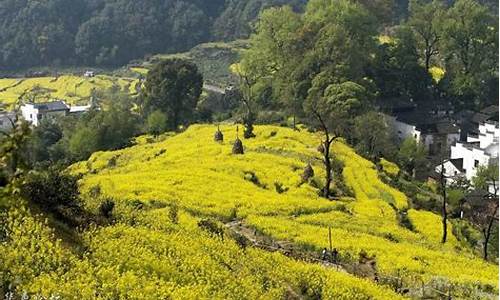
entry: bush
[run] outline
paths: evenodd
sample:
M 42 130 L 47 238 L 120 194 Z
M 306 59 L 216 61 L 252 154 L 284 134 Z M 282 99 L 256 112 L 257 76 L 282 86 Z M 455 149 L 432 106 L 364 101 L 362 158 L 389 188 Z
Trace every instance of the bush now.
M 147 132 L 152 135 L 157 136 L 166 131 L 168 127 L 168 122 L 166 114 L 165 114 L 159 110 L 155 110 L 155 111 L 151 113 L 148 117 L 146 121 Z
M 112 215 L 113 210 L 115 206 L 115 202 L 109 199 L 107 199 L 103 201 L 99 207 L 99 211 L 100 215 L 106 218 L 110 218 Z
M 33 173 L 27 176 L 26 180 L 22 187 L 22 194 L 25 199 L 37 205 L 44 210 L 49 211 L 55 211 L 60 206 L 78 206 L 80 202 L 80 194 L 78 188 L 78 177 L 64 173 L 54 169 L 50 169 L 44 172 Z
M 174 202 L 174 203 L 171 204 L 168 211 L 168 216 L 170 221 L 174 224 L 178 224 L 179 219 L 178 217 L 178 213 L 179 207 L 178 209 L 178 204 Z

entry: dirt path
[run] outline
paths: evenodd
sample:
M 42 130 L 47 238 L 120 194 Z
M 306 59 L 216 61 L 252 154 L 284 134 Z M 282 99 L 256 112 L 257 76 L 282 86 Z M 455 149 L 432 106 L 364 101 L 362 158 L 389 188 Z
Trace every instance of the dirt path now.
M 347 272 L 341 264 L 335 264 L 327 260 L 321 259 L 321 254 L 313 251 L 307 251 L 301 248 L 289 241 L 274 239 L 255 230 L 246 225 L 243 221 L 234 221 L 226 224 L 225 225 L 227 229 L 234 234 L 244 238 L 251 246 L 272 252 L 279 252 L 289 257 L 310 263 L 320 264 L 325 267 L 332 268 L 338 271 Z

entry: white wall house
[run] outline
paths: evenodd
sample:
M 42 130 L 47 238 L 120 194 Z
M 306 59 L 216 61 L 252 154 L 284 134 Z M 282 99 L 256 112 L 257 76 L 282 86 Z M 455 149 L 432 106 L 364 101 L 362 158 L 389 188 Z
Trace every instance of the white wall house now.
M 470 180 L 475 176 L 479 166 L 487 166 L 491 164 L 498 164 L 499 140 L 500 132 L 499 127 L 497 122 L 485 122 L 479 125 L 479 135 L 468 136 L 467 142 L 463 143 L 461 142 L 451 147 L 451 159 L 463 159 L 463 171 L 466 178 Z
M 27 103 L 21 106 L 21 114 L 24 119 L 29 122 L 34 126 L 38 126 L 43 119 L 54 118 L 60 116 L 64 116 L 68 114 L 71 108 L 63 101 L 52 101 L 54 102 L 36 103 Z
M 460 128 L 451 122 L 446 120 L 434 120 L 430 117 L 425 118 L 413 117 L 413 114 L 411 118 L 407 118 L 404 116 L 388 116 L 389 123 L 392 124 L 392 128 L 400 142 L 410 137 L 423 144 L 430 155 L 439 155 L 442 149 L 447 150 L 453 144 L 460 139 Z

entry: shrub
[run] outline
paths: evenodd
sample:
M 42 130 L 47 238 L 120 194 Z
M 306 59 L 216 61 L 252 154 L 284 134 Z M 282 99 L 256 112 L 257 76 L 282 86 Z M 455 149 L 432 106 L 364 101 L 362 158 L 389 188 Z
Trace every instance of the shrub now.
M 218 225 L 215 221 L 208 219 L 203 219 L 198 222 L 198 227 L 199 227 L 204 230 L 215 236 L 219 237 L 223 239 L 224 232 L 222 227 Z
M 178 204 L 175 202 L 171 204 L 168 211 L 168 216 L 170 221 L 174 224 L 178 224 L 179 219 L 178 216 L 178 209 L 179 211 Z
M 105 199 L 101 204 L 99 207 L 99 209 L 100 215 L 106 218 L 111 218 L 113 210 L 115 206 L 115 202 L 110 199 Z
M 25 199 L 41 208 L 43 211 L 56 214 L 64 220 L 75 225 L 76 219 L 80 216 L 76 215 L 83 212 L 80 205 L 80 194 L 78 188 L 78 177 L 61 172 L 56 169 L 52 168 L 44 172 L 31 173 L 26 179 L 21 189 L 21 193 Z
M 156 110 L 150 114 L 147 119 L 146 124 L 147 128 L 147 132 L 155 136 L 157 136 L 162 133 L 166 131 L 168 127 L 168 122 L 166 114 L 165 114 L 159 110 Z
M 277 193 L 281 194 L 286 192 L 290 189 L 288 187 L 284 187 L 282 183 L 278 182 L 274 182 L 275 189 Z

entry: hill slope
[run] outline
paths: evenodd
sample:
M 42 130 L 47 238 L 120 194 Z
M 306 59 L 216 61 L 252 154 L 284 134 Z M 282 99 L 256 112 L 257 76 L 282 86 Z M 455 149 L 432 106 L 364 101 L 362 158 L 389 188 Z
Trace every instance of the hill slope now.
M 101 197 L 112 197 L 117 203 L 117 211 L 127 220 L 138 203 L 147 208 L 162 207 L 176 202 L 190 218 L 215 217 L 221 220 L 229 220 L 236 215 L 245 225 L 272 238 L 289 241 L 303 248 L 319 252 L 328 245 L 328 226 L 332 227 L 333 244 L 339 251 L 343 262 L 347 264 L 356 262 L 360 250 L 375 256 L 382 281 L 390 281 L 391 276 L 402 277 L 412 293 L 416 293 L 423 281 L 429 288 L 454 286 L 453 292 L 463 297 L 474 292 L 474 297 L 489 297 L 484 293 L 498 290 L 498 268 L 477 258 L 451 234 L 448 242 L 443 246 L 439 241 L 441 227 L 439 216 L 429 212 L 409 209 L 408 218 L 416 229 L 412 231 L 400 225 L 398 215 L 409 206 L 403 194 L 380 181 L 372 163 L 355 154 L 352 149 L 338 142 L 333 153 L 345 163 L 343 174 L 346 183 L 355 193 L 356 199 L 347 198 L 331 202 L 318 197 L 314 184 L 300 184 L 302 168 L 310 162 L 316 171 L 316 182 L 322 179 L 321 163 L 316 148 L 320 139 L 316 135 L 273 126 L 256 126 L 257 139 L 245 140 L 245 155 L 237 156 L 231 154 L 232 141 L 235 137 L 235 126 L 221 126 L 227 141 L 221 144 L 213 142 L 214 127 L 197 125 L 180 134 L 161 141 L 148 143 L 143 137 L 137 146 L 119 151 L 94 154 L 89 161 L 73 165 L 73 172 L 84 174 L 82 190 L 91 194 L 98 190 Z M 146 213 L 131 214 L 138 219 L 154 216 L 165 218 L 163 210 L 148 209 Z M 95 197 L 87 202 L 89 209 L 96 209 L 101 201 Z

